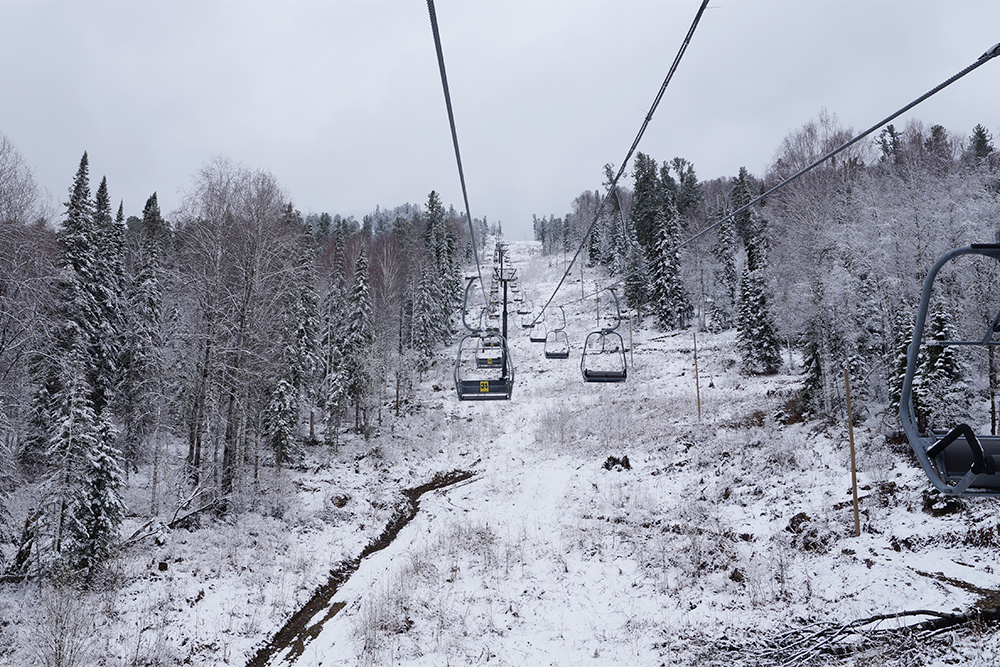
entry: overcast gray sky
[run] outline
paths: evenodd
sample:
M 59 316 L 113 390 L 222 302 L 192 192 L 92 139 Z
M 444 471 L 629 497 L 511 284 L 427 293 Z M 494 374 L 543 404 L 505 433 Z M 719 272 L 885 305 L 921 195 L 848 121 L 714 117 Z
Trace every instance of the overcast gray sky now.
M 82 152 L 89 151 L 93 189 L 104 174 L 115 202 L 123 198 L 127 215 L 139 214 L 147 196 L 156 190 L 165 213 L 178 208 L 182 192 L 202 165 L 218 154 L 274 174 L 299 210 L 361 216 L 375 208 L 424 202 L 433 188 L 458 209 L 463 207 L 425 0 L 72 0 L 0 0 L 0 129 L 17 147 L 56 202 L 64 202 Z M 620 164 L 661 84 L 701 0 L 437 0 L 436 5 L 473 216 L 502 221 L 509 239 L 529 238 L 531 215 L 565 214 L 581 190 L 600 188 L 604 163 Z M 639 149 L 661 161 L 680 156 L 692 161 L 700 179 L 735 175 L 741 165 L 761 176 L 782 139 L 826 109 L 855 131 L 864 129 L 964 68 L 1000 39 L 1000 2 L 992 0 L 712 0 Z M 912 117 L 966 136 L 980 122 L 1000 140 L 1000 63 L 997 58 L 895 122 L 900 128 Z

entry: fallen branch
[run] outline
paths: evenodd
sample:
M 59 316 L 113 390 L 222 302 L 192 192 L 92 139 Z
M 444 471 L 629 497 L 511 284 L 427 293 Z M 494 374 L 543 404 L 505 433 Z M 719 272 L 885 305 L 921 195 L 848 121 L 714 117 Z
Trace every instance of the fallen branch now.
M 153 525 L 163 525 L 155 519 L 151 519 L 134 531 L 132 535 L 122 541 L 121 546 L 123 548 L 128 548 L 138 543 L 144 539 L 152 536 L 156 534 L 159 530 L 150 530 Z
M 215 509 L 218 505 L 218 501 L 213 499 L 200 507 L 187 513 L 182 516 L 178 517 L 175 512 L 175 517 L 171 522 L 167 524 L 168 528 L 173 529 L 185 521 L 199 514 L 200 513 L 210 509 Z
M 204 491 L 204 487 L 200 483 L 187 498 L 177 504 L 174 511 L 172 519 L 167 525 L 171 526 L 175 525 L 178 520 L 178 516 L 180 512 L 190 507 L 197 497 Z
M 786 630 L 776 635 L 758 640 L 751 650 L 761 658 L 761 664 L 789 667 L 813 664 L 819 656 L 844 657 L 855 655 L 876 646 L 884 646 L 886 651 L 909 652 L 917 650 L 945 631 L 957 629 L 976 623 L 995 623 L 1000 620 L 1000 606 L 988 609 L 976 609 L 960 614 L 948 613 L 925 609 L 920 609 L 873 615 L 846 623 L 811 623 L 803 627 Z M 925 620 L 896 627 L 879 627 L 883 622 L 917 617 L 932 617 Z M 746 651 L 748 647 L 739 647 L 729 643 L 722 651 Z

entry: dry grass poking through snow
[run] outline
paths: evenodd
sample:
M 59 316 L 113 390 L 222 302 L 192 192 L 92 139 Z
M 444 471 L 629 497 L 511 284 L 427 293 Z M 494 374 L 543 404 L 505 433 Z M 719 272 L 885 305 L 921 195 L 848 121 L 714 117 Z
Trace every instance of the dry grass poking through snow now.
M 132 665 L 241 664 L 322 581 L 332 564 L 357 554 L 384 528 L 403 490 L 441 470 L 476 469 L 475 481 L 423 497 L 419 516 L 345 588 L 352 597 L 305 654 L 299 664 L 678 665 L 796 664 L 795 653 L 775 651 L 788 637 L 881 614 L 917 609 L 962 612 L 1000 602 L 1000 524 L 994 499 L 946 504 L 927 492 L 927 482 L 905 452 L 886 445 L 878 422 L 857 429 L 862 535 L 854 537 L 846 432 L 842 425 L 779 422 L 797 378 L 741 378 L 734 374 L 733 335 L 699 335 L 703 418 L 696 417 L 689 331 L 670 335 L 638 328 L 634 363 L 626 384 L 598 386 L 580 383 L 578 361 L 549 361 L 523 335 L 511 340 L 519 378 L 511 403 L 458 404 L 447 387 L 450 360 L 444 352 L 421 389 L 419 409 L 369 442 L 348 438 L 340 451 L 310 450 L 309 466 L 291 472 L 263 498 L 250 499 L 238 523 L 207 521 L 198 529 L 175 529 L 133 548 L 118 565 L 114 586 L 81 599 L 64 592 L 10 586 L 0 600 L 0 620 L 18 631 L 0 635 L 0 664 L 53 664 L 57 651 L 76 651 L 75 664 Z M 896 641 L 841 646 L 844 654 L 816 652 L 803 665 L 994 664 L 1000 652 L 1000 632 L 987 623 Z M 559 268 L 521 251 L 524 284 L 556 280 Z M 594 323 L 582 307 L 567 312 L 574 341 Z M 608 458 L 628 455 L 631 467 L 603 466 Z
M 978 596 L 961 582 L 971 579 L 1000 590 L 1000 580 L 991 569 L 990 545 L 1000 540 L 1000 524 L 989 516 L 998 503 L 988 500 L 961 516 L 927 514 L 922 496 L 927 484 L 904 454 L 884 447 L 882 436 L 862 426 L 858 431 L 863 535 L 854 537 L 846 433 L 840 426 L 811 423 L 781 424 L 777 418 L 795 380 L 784 376 L 746 386 L 717 375 L 701 423 L 693 416 L 690 396 L 677 384 L 645 383 L 639 380 L 617 389 L 576 388 L 571 401 L 538 400 L 527 443 L 477 491 L 468 491 L 461 516 L 436 514 L 439 527 L 385 577 L 386 583 L 354 619 L 360 654 L 368 664 L 781 664 L 764 660 L 761 645 L 793 628 L 842 623 L 889 610 L 969 608 Z M 910 664 L 922 654 L 890 641 L 841 655 L 812 654 L 813 664 Z M 963 630 L 963 644 L 977 657 L 998 646 L 997 633 L 987 626 Z M 938 636 L 927 637 L 927 664 L 950 664 L 965 650 Z M 628 455 L 632 469 L 604 468 L 606 457 Z M 510 497 L 505 509 L 486 506 Z M 502 441 L 502 428 L 491 436 Z

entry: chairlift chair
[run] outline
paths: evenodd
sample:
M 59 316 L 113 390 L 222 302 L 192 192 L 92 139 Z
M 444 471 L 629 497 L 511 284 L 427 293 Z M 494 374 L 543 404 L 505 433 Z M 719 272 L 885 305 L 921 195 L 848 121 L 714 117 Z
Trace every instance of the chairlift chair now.
M 568 336 L 564 329 L 566 325 L 565 313 L 563 307 L 559 306 L 562 316 L 562 324 L 560 327 L 550 330 L 546 335 L 544 342 L 544 354 L 546 358 L 553 359 L 568 359 L 569 355 L 569 341 Z
M 948 430 L 921 430 L 914 407 L 913 387 L 918 361 L 929 347 L 968 346 L 985 350 L 1000 344 L 1000 309 L 980 339 L 941 341 L 924 341 L 926 322 L 935 279 L 939 272 L 948 262 L 965 255 L 976 255 L 1000 262 L 1000 243 L 988 244 L 976 244 L 950 251 L 941 257 L 930 269 L 925 280 L 912 338 L 907 350 L 907 365 L 901 392 L 899 412 L 904 431 L 915 454 L 929 480 L 941 493 L 951 496 L 1000 496 L 1000 436 L 979 434 L 967 423 L 956 424 Z
M 547 336 L 547 329 L 544 321 L 544 317 L 540 317 L 529 330 L 529 341 L 533 343 L 544 343 Z
M 468 283 L 465 292 L 463 307 L 463 324 L 469 332 L 459 342 L 453 374 L 458 400 L 510 400 L 512 393 L 514 372 L 506 340 L 498 330 L 491 330 L 488 325 L 489 317 L 485 310 L 476 326 L 472 326 L 467 319 L 469 295 L 472 285 L 477 278 L 471 278 Z M 487 321 L 484 329 L 482 321 L 485 317 Z
M 614 327 L 607 327 L 591 333 L 585 339 L 581 360 L 581 369 L 584 380 L 588 382 L 624 382 L 627 378 L 627 364 L 624 341 L 622 337 L 616 330 L 620 325 L 621 319 L 620 307 L 615 290 L 609 290 L 613 297 L 617 314 Z
M 505 363 L 506 347 L 502 336 L 498 333 L 490 333 L 484 331 L 479 338 L 478 347 L 476 351 L 476 367 L 480 369 L 485 368 L 499 368 Z
M 520 315 L 520 323 L 522 328 L 528 330 L 530 342 L 544 342 L 545 331 L 544 320 L 544 316 L 540 315 L 536 320 L 532 308 L 528 307 L 525 313 Z
M 518 306 L 516 311 L 519 319 L 519 323 L 522 329 L 531 329 L 535 326 L 534 321 L 532 302 L 530 300 L 524 302 Z

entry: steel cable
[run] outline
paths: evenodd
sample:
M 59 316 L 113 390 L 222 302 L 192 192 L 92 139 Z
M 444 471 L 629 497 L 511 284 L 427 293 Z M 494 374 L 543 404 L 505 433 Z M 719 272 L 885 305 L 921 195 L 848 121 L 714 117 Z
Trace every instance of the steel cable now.
M 458 138 L 443 54 L 436 14 L 433 0 L 427 0 L 429 14 L 443 89 L 457 164 L 468 223 L 475 262 L 485 302 L 486 298 L 486 287 L 482 276 L 474 227 L 470 209 L 469 202 L 459 146 Z
M 623 174 L 631 158 L 647 128 L 657 107 L 661 100 L 669 83 L 677 69 L 681 59 L 710 0 L 703 0 L 675 58 L 640 128 L 617 173 L 608 186 L 609 193 L 614 192 L 617 182 Z M 608 199 L 607 194 L 599 203 L 592 222 L 583 236 L 581 242 L 572 259 L 567 266 L 564 273 L 552 294 L 542 307 L 532 324 L 537 324 L 567 278 L 601 215 Z
M 830 152 L 826 154 L 753 199 L 743 206 L 728 214 L 666 252 L 668 253 L 677 251 L 715 229 L 725 222 L 732 219 L 775 192 L 781 189 L 829 159 L 842 152 L 876 130 L 963 77 L 1000 54 L 1000 42 L 985 52 L 978 60 L 939 85 Z M 563 307 L 590 298 L 603 291 L 612 289 L 638 274 L 649 269 L 649 264 L 645 263 L 638 269 L 624 276 L 595 292 L 577 299 L 563 303 Z

